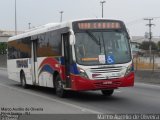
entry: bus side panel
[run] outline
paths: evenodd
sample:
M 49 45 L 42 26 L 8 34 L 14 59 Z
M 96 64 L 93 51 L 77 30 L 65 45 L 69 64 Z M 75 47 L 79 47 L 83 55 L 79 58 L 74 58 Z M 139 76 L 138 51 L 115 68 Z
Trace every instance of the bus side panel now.
M 14 80 L 18 82 L 20 82 L 20 76 L 18 71 L 19 71 L 17 68 L 16 64 L 16 60 L 8 60 L 7 63 L 8 77 L 9 79 Z
M 38 63 L 38 68 L 37 73 L 38 71 L 37 75 L 38 73 L 38 85 L 40 86 L 49 87 L 53 88 L 54 87 L 53 84 L 53 76 L 54 72 L 58 72 L 61 76 L 62 78 L 62 75 L 60 73 L 62 72 L 60 62 L 60 57 L 46 57 L 48 58 L 43 57 L 42 59 L 42 57 L 37 59 Z
M 32 85 L 32 80 L 31 65 L 29 59 L 11 59 L 13 60 L 9 60 L 7 61 L 8 75 L 9 79 L 14 80 L 18 82 L 20 82 L 20 72 L 22 69 L 25 75 L 27 85 L 28 84 Z

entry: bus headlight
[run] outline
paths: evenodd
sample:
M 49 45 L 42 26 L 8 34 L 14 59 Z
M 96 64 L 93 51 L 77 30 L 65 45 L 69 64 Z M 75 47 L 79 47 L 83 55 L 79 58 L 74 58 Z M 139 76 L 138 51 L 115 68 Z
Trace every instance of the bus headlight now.
M 83 68 L 78 68 L 79 72 L 79 74 L 80 76 L 88 79 L 88 75 L 86 74 L 85 70 L 81 69 Z
M 134 71 L 134 68 L 133 63 L 129 65 L 126 71 L 125 76 L 127 76 L 130 72 Z

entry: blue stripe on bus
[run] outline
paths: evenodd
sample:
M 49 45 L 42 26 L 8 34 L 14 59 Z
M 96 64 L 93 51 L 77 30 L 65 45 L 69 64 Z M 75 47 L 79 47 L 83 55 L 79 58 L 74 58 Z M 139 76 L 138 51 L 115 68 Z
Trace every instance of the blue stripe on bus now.
M 61 57 L 60 59 L 61 65 L 65 65 L 65 61 L 64 57 Z
M 50 65 L 44 65 L 42 69 L 41 68 L 41 72 L 49 72 L 47 73 L 53 74 L 54 72 L 54 71 Z
M 73 74 L 79 74 L 79 71 L 78 71 L 76 63 L 73 63 L 70 67 L 70 72 Z
M 70 65 L 70 72 L 73 74 L 79 74 L 79 71 L 78 71 L 76 63 L 72 63 L 74 64 Z M 65 61 L 64 57 L 62 57 L 60 58 L 61 64 L 61 65 L 65 65 Z

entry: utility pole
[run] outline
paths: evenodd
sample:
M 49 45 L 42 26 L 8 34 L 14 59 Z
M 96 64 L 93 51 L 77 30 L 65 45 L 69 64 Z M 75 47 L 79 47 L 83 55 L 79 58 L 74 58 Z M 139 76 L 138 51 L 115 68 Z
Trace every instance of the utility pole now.
M 61 16 L 60 17 L 60 22 L 62 22 L 63 13 L 65 12 L 61 11 L 60 12 Z
M 31 27 L 31 23 L 28 23 L 29 27 L 30 30 Z
M 15 35 L 17 35 L 17 5 L 16 0 L 15 1 Z
M 155 24 L 152 24 L 152 22 L 153 18 L 146 18 L 143 20 L 148 20 L 149 22 L 150 23 L 145 25 L 149 26 L 149 39 L 148 37 L 149 41 L 149 48 L 150 60 L 150 64 L 151 62 L 152 56 L 151 55 L 152 47 L 151 43 L 152 37 L 152 26 Z
M 100 2 L 102 6 L 102 19 L 103 17 L 103 4 L 107 2 L 104 0 L 102 1 L 100 1 Z

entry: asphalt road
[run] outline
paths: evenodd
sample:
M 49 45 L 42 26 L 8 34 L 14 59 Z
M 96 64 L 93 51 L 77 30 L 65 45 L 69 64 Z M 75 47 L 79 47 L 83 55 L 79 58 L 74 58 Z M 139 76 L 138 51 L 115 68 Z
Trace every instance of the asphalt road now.
M 29 87 L 29 89 L 24 89 L 16 82 L 8 79 L 7 75 L 7 71 L 3 70 L 0 70 L 0 100 L 1 114 L 4 110 L 5 112 L 4 108 L 7 108 L 14 112 L 18 109 L 17 112 L 26 112 L 27 109 L 31 114 L 100 114 L 111 114 L 115 113 L 120 114 L 131 114 L 150 114 L 154 113 L 160 114 L 160 86 L 144 84 L 140 83 L 135 83 L 135 86 L 131 88 L 121 88 L 115 91 L 115 92 L 112 97 L 105 97 L 101 95 L 100 91 L 95 91 L 72 93 L 71 94 L 69 98 L 60 98 L 56 96 L 54 90 L 48 88 L 36 87 Z M 15 108 L 14 110 L 12 109 Z

